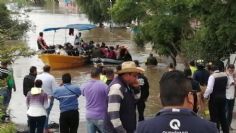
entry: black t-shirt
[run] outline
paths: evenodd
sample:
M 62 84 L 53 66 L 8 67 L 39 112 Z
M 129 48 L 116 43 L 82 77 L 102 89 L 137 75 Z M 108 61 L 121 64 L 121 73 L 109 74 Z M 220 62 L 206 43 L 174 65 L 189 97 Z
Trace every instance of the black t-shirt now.
M 201 91 L 200 87 L 200 84 L 195 80 L 191 78 L 188 78 L 190 81 L 192 85 L 192 89 L 197 92 L 200 92 Z
M 25 76 L 23 82 L 23 93 L 26 97 L 27 95 L 27 93 L 32 89 L 30 88 L 34 87 L 34 83 L 36 76 L 34 75 L 28 74 L 30 75 Z

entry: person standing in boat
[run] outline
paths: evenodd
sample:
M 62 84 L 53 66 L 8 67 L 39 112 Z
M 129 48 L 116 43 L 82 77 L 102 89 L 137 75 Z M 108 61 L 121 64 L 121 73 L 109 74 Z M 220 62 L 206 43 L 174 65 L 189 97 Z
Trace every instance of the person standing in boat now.
M 81 37 L 82 35 L 80 31 L 75 37 L 74 44 L 77 48 L 79 46 L 81 42 Z
M 43 37 L 43 32 L 41 32 L 40 31 L 39 36 L 37 40 L 38 49 L 41 50 L 47 50 L 48 48 L 48 47 Z

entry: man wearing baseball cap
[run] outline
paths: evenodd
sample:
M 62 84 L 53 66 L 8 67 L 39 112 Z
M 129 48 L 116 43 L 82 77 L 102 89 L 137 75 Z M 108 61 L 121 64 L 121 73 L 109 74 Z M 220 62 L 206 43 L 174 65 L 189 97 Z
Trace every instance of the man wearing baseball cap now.
M 110 84 L 108 88 L 109 89 L 108 100 L 108 122 L 105 128 L 110 133 L 134 133 L 134 132 L 136 128 L 136 104 L 137 100 L 140 96 L 140 90 L 138 80 L 138 73 L 144 73 L 144 69 L 135 66 L 137 65 L 132 61 L 127 61 L 123 63 L 122 62 L 121 69 L 117 72 L 118 76 L 115 78 L 113 80 Z

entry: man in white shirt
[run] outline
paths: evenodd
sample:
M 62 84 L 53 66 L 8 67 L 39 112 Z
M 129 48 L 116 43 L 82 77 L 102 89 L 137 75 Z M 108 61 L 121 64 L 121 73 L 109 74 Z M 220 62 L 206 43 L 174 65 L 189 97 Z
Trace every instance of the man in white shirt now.
M 226 93 L 226 116 L 229 128 L 231 128 L 230 126 L 232 121 L 232 117 L 233 111 L 235 100 L 235 87 L 234 72 L 235 68 L 234 64 L 230 64 L 227 68 L 227 71 L 226 71 L 228 78 Z
M 225 109 L 226 105 L 226 91 L 227 83 L 228 79 L 226 73 L 222 71 L 224 71 L 224 66 L 220 66 L 222 65 L 218 62 L 216 62 L 213 67 L 214 71 L 215 70 L 213 74 L 209 77 L 207 85 L 207 88 L 204 94 L 204 98 L 209 99 L 209 105 L 208 103 L 210 115 L 210 121 L 215 122 L 217 125 L 218 130 L 219 128 L 220 124 L 224 133 L 229 133 L 229 129 L 226 118 L 226 113 Z
M 49 115 L 53 105 L 54 100 L 53 95 L 53 90 L 56 86 L 56 82 L 54 76 L 50 74 L 50 71 L 51 67 L 47 65 L 46 64 L 43 68 L 43 70 L 44 72 L 38 75 L 37 74 L 36 80 L 38 79 L 42 80 L 42 84 L 43 82 L 42 87 L 43 91 L 47 94 L 50 101 L 49 103 L 49 107 L 47 109 L 47 116 L 44 128 L 45 128 L 45 132 L 47 133 L 48 131 L 48 123 Z

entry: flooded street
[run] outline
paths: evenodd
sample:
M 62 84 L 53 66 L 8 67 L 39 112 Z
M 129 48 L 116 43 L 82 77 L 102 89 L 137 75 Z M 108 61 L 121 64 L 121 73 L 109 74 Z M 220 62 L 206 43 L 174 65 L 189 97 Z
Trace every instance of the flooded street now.
M 132 36 L 129 29 L 113 29 L 112 32 L 107 28 L 99 28 L 89 31 L 82 31 L 82 38 L 86 41 L 92 40 L 95 42 L 105 42 L 109 45 L 114 45 L 118 44 L 127 46 L 134 60 L 138 60 L 141 62 L 141 66 L 146 70 L 145 74 L 149 80 L 150 88 L 150 95 L 146 104 L 145 116 L 154 116 L 157 111 L 161 108 L 160 102 L 158 97 L 159 95 L 158 84 L 160 77 L 166 69 L 166 64 L 160 64 L 156 67 L 149 67 L 147 68 L 144 64 L 145 61 L 150 52 L 151 48 L 150 47 L 142 48 L 138 48 L 131 40 Z M 25 39 L 29 47 L 37 51 L 37 46 L 36 42 L 39 32 L 43 30 L 44 28 L 64 26 L 69 24 L 84 23 L 89 23 L 89 21 L 84 14 L 80 14 L 68 13 L 68 9 L 57 11 L 58 10 L 49 11 L 44 9 L 38 8 L 34 8 L 31 12 L 27 13 L 29 19 L 32 23 L 34 25 L 32 30 L 27 33 L 27 37 Z M 13 93 L 11 102 L 9 107 L 12 117 L 12 121 L 18 124 L 26 124 L 27 120 L 26 113 L 27 108 L 26 107 L 25 98 L 23 94 L 23 80 L 24 76 L 28 74 L 30 66 L 35 65 L 38 69 L 38 73 L 42 72 L 42 68 L 44 65 L 37 55 L 30 58 L 20 58 L 15 62 L 13 66 L 14 70 L 14 75 L 16 82 L 17 91 Z M 73 83 L 80 85 L 90 79 L 89 74 L 90 68 L 93 67 L 88 65 L 83 67 L 73 69 L 65 70 L 57 70 L 51 72 L 55 77 L 58 84 L 62 83 L 61 82 L 61 75 L 67 72 L 71 73 L 73 78 Z M 53 40 L 54 32 L 44 32 L 44 38 L 47 44 L 62 44 L 68 41 L 73 44 L 74 36 L 68 36 L 68 31 L 64 30 L 58 30 L 55 34 L 55 39 Z M 54 121 L 58 123 L 59 117 L 59 104 L 57 100 L 55 100 L 53 108 L 50 115 L 50 121 Z M 85 121 L 85 99 L 82 95 L 79 99 L 80 115 L 80 121 Z

